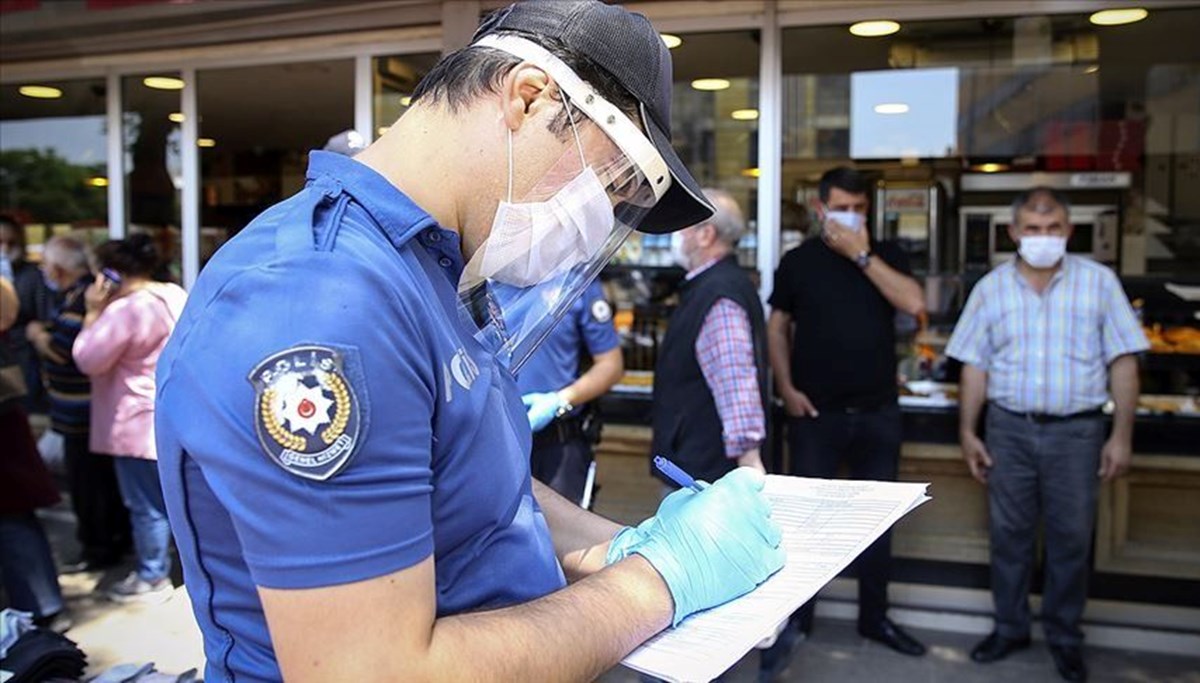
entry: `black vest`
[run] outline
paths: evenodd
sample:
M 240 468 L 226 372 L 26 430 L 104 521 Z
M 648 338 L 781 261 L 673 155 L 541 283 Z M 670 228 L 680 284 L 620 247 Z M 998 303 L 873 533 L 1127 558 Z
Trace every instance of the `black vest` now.
M 698 480 L 713 482 L 736 467 L 736 461 L 725 457 L 722 425 L 713 397 L 696 358 L 695 344 L 705 317 L 719 298 L 728 298 L 746 310 L 750 319 L 759 388 L 765 414 L 767 403 L 767 362 L 762 304 L 750 279 L 731 254 L 681 286 L 679 305 L 671 315 L 668 328 L 659 349 L 654 378 L 652 455 L 663 455 Z M 664 478 L 651 466 L 652 474 Z

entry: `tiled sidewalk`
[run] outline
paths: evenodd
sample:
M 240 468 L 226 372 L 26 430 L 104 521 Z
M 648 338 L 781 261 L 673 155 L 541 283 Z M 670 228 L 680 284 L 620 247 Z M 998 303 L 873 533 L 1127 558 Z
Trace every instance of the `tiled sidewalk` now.
M 857 636 L 851 622 L 819 617 L 811 640 L 798 646 L 788 669 L 783 673 L 782 681 L 885 682 L 889 683 L 1003 681 L 1026 683 L 1059 681 L 1044 645 L 1040 643 L 1006 661 L 982 667 L 969 661 L 968 653 L 980 636 L 924 630 L 914 630 L 930 647 L 930 654 L 918 659 L 903 657 Z M 171 600 L 158 606 L 118 605 L 104 600 L 97 590 L 121 579 L 129 569 L 128 565 L 100 574 L 83 574 L 60 577 L 76 626 L 68 634 L 89 655 L 89 676 L 121 663 L 154 661 L 161 671 L 180 673 L 194 667 L 203 669 L 203 652 L 185 587 L 178 588 Z M 1200 683 L 1200 656 L 1189 658 L 1092 647 L 1087 653 L 1093 681 Z M 599 511 L 628 523 L 654 511 L 658 487 L 640 464 L 613 463 L 606 468 L 605 486 L 598 498 Z M 56 554 L 60 559 L 75 556 L 74 521 L 65 503 L 42 516 Z M 758 653 L 752 652 L 721 680 L 739 682 L 757 681 Z M 637 675 L 619 666 L 599 679 L 605 683 L 634 683 Z

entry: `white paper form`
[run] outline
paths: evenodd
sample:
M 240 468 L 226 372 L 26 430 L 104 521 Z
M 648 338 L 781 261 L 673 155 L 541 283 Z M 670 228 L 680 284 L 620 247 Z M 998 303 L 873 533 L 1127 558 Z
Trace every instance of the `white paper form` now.
M 784 568 L 747 595 L 686 619 L 683 623 L 652 638 L 623 660 L 623 665 L 668 681 L 700 683 L 712 680 L 730 668 L 759 642 L 773 634 L 779 624 L 821 589 L 896 521 L 929 499 L 924 483 L 829 480 L 769 475 L 764 490 L 773 507 L 772 517 L 781 526 L 787 559 Z

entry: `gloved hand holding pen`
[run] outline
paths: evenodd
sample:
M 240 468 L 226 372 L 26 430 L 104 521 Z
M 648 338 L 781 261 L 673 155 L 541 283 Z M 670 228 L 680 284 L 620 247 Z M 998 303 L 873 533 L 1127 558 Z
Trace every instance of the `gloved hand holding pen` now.
M 614 536 L 605 560 L 610 564 L 634 553 L 644 556 L 664 579 L 675 603 L 672 625 L 676 625 L 690 614 L 721 604 L 748 592 L 783 566 L 785 559 L 779 527 L 770 518 L 770 505 L 762 493 L 766 477 L 752 468 L 739 468 L 699 492 L 684 488 L 671 494 L 661 504 L 656 515 L 635 528 L 627 527 Z

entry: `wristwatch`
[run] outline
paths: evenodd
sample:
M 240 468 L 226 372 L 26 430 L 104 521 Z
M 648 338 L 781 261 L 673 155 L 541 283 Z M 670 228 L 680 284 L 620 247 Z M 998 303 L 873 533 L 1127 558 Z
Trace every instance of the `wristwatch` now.
M 870 249 L 867 249 L 860 252 L 854 257 L 854 261 L 860 268 L 865 270 L 870 264 L 870 260 L 872 253 Z
M 574 410 L 574 407 L 560 392 L 559 395 L 561 402 L 555 414 L 555 419 L 558 419 L 570 413 Z

